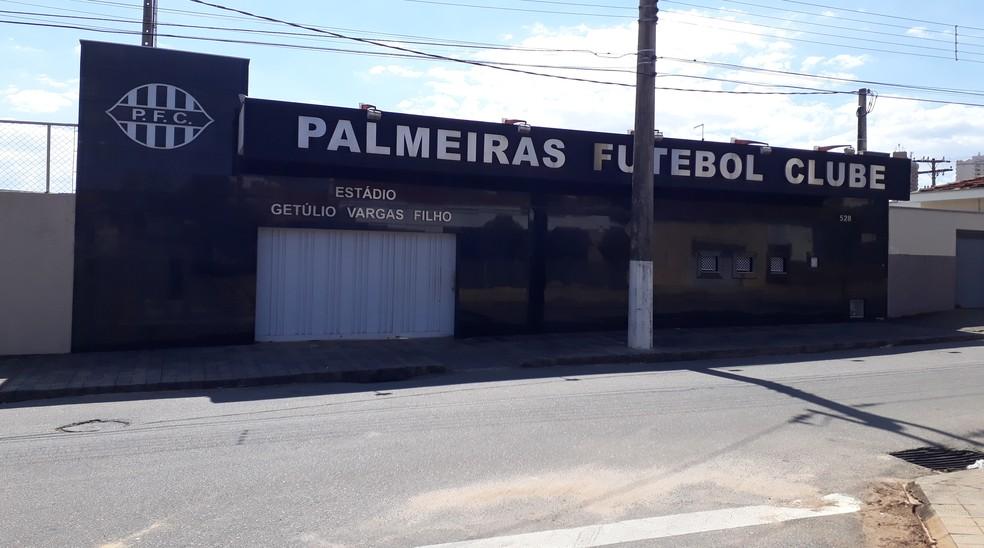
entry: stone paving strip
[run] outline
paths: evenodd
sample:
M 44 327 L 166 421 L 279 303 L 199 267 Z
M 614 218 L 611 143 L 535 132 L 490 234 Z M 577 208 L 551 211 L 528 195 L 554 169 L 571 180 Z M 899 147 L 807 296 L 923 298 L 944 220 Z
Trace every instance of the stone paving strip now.
M 910 488 L 925 503 L 916 510 L 938 548 L 984 548 L 984 469 L 974 469 L 934 475 L 917 479 Z

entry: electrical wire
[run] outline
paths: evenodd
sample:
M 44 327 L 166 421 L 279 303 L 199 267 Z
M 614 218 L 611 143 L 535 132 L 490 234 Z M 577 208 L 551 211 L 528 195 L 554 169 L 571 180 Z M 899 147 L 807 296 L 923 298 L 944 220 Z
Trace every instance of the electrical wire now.
M 773 34 L 759 33 L 750 31 L 733 29 L 725 27 L 682 21 L 678 21 L 679 24 L 683 24 L 705 28 L 710 28 L 735 33 L 741 33 L 749 35 L 791 41 L 821 45 L 841 47 L 845 45 L 828 42 L 788 36 L 778 36 Z M 910 52 L 901 52 L 896 50 L 850 45 L 849 47 L 853 50 L 867 51 L 891 54 L 896 55 L 949 60 L 956 62 L 965 62 L 981 64 L 984 60 L 972 59 L 962 59 L 956 60 L 951 56 L 947 56 Z
M 955 24 L 936 21 L 901 16 L 841 7 L 833 6 L 817 3 L 809 2 L 801 0 L 784 0 L 785 2 L 827 9 L 832 9 L 861 14 L 914 22 L 952 27 Z M 984 31 L 984 28 L 962 25 L 958 26 L 975 30 Z
M 281 43 L 260 42 L 256 41 L 180 35 L 165 33 L 158 33 L 159 37 L 239 44 L 265 45 L 319 51 L 360 54 L 374 56 L 406 58 L 428 60 L 444 60 L 443 56 L 403 54 L 384 52 L 374 52 L 359 50 L 351 50 Z M 563 80 L 610 85 L 632 88 L 636 85 L 629 83 L 605 81 L 521 70 L 511 67 L 520 66 L 581 70 L 617 70 L 619 69 L 552 66 L 546 65 L 529 65 L 517 63 L 493 62 L 495 63 L 481 63 L 480 66 Z M 657 86 L 656 89 L 674 91 L 719 94 L 750 95 L 814 95 L 857 94 L 853 91 L 815 89 L 808 91 L 756 91 L 689 88 L 665 86 Z M 140 31 L 128 31 L 120 29 L 103 29 L 73 25 L 1 20 L 0 24 L 10 24 L 54 28 L 71 29 L 129 35 L 142 35 Z M 635 74 L 630 69 L 623 72 Z
M 409 34 L 393 33 L 341 27 L 315 26 L 322 30 L 331 30 L 381 36 L 422 40 L 421 44 L 429 45 L 426 41 L 434 41 L 434 45 L 478 49 L 514 49 L 518 51 L 570 53 L 585 53 L 601 58 L 619 58 L 634 54 L 634 52 L 623 54 L 583 49 L 539 48 L 526 48 L 501 44 L 453 39 L 435 38 Z M 280 25 L 278 23 L 242 16 L 208 13 L 208 12 L 159 7 L 158 12 L 171 13 L 181 16 L 192 16 L 196 19 L 207 18 L 227 20 L 249 21 L 262 25 Z M 0 0 L 9 3 L 107 17 L 112 17 L 112 15 L 11 0 Z M 74 2 L 132 9 L 142 11 L 142 7 L 108 0 L 69 0 Z M 333 40 L 319 33 L 307 35 L 327 40 Z M 248 32 L 264 33 L 259 28 Z M 386 41 L 400 42 L 387 38 Z M 296 36 L 305 36 L 301 32 Z M 158 25 L 166 24 L 159 21 Z M 405 43 L 414 43 L 409 40 Z
M 518 66 L 530 68 L 607 72 L 615 72 L 635 75 L 635 71 L 627 68 L 601 67 L 496 62 L 486 61 L 492 64 L 506 66 Z M 812 87 L 784 84 L 776 84 L 753 82 L 703 76 L 680 74 L 661 74 L 657 76 L 697 79 L 763 87 L 806 90 L 813 91 L 827 91 Z M 277 35 L 315 37 L 327 40 L 332 40 L 318 34 L 263 30 L 170 23 L 157 23 L 161 26 L 173 26 L 183 28 L 189 28 L 224 31 L 249 32 Z M 0 14 L 26 15 L 62 18 L 70 17 L 76 19 L 131 23 L 137 24 L 142 22 L 134 19 L 124 19 L 101 17 L 83 17 L 71 15 L 50 14 L 37 12 L 26 12 L 6 10 L 0 10 Z M 359 50 L 344 50 L 337 48 L 325 48 L 326 51 L 333 51 L 341 53 L 372 53 Z M 514 48 L 507 46 L 487 48 L 499 50 L 541 51 L 537 49 Z M 404 41 L 404 42 L 442 45 L 441 42 Z M 268 45 L 287 46 L 289 44 L 263 43 Z M 553 51 L 581 51 L 579 50 L 549 50 Z M 419 58 L 414 56 L 407 58 Z
M 803 0 L 783 0 L 784 2 L 826 9 L 843 11 L 862 15 L 880 17 L 913 22 L 944 26 L 949 29 L 955 26 L 975 30 L 984 31 L 984 28 L 924 19 L 900 16 L 896 15 L 842 7 L 810 2 Z M 606 4 L 583 3 L 558 0 L 518 0 L 523 2 L 569 6 L 608 8 L 631 10 L 635 7 Z M 794 13 L 816 16 L 831 17 L 839 19 L 847 19 L 829 14 L 806 12 L 753 3 L 739 0 L 720 0 L 720 1 Z M 893 25 L 889 23 L 870 21 L 860 21 L 879 25 L 894 26 L 908 29 L 912 26 Z M 664 3 L 683 3 L 675 0 L 663 0 Z M 709 7 L 703 6 L 708 9 L 715 9 Z
M 245 11 L 202 0 L 189 0 L 191 2 L 245 15 L 259 18 L 301 28 L 308 28 L 303 25 L 274 18 L 255 14 Z M 852 91 L 812 91 L 790 92 L 738 92 L 731 90 L 715 90 L 710 93 L 773 94 L 793 95 L 804 94 L 857 94 Z M 426 55 L 428 54 L 396 46 L 389 46 L 370 40 L 354 37 L 350 37 L 337 33 L 322 31 L 333 35 L 385 47 Z M 434 58 L 481 66 L 492 66 L 472 61 L 458 59 L 442 56 L 428 55 Z M 933 100 L 926 99 L 927 102 L 954 104 L 968 106 L 984 106 L 984 104 Z M 680 91 L 699 91 L 680 88 L 659 88 Z M 495 67 L 501 70 L 510 70 L 520 72 L 530 72 L 514 69 L 508 69 L 504 67 Z M 559 77 L 556 75 L 545 75 L 541 73 L 531 73 L 540 76 Z M 889 98 L 901 99 L 901 97 L 885 96 Z M 920 100 L 917 98 L 910 98 L 910 100 Z M 614 85 L 625 85 L 620 82 Z M 566 79 L 571 79 L 571 77 L 560 77 Z M 708 90 L 698 90 L 704 92 Z
M 448 1 L 444 0 L 404 0 L 405 2 L 466 8 L 568 15 L 591 16 L 614 18 L 635 19 L 635 16 L 561 11 L 553 10 L 539 10 Z M 786 33 L 792 32 L 872 43 L 878 43 L 915 49 L 952 52 L 954 49 L 900 43 L 804 30 L 790 29 L 738 21 L 728 21 L 736 24 L 775 30 Z M 898 55 L 904 55 L 980 63 L 984 63 L 984 60 L 966 59 L 956 59 L 950 55 L 940 55 L 849 45 L 853 49 Z M 731 32 L 738 32 L 750 35 L 788 40 L 827 46 L 844 47 L 844 44 L 754 32 L 711 25 L 706 27 Z M 720 20 L 715 18 L 681 11 L 663 9 L 660 13 L 705 19 Z M 958 53 L 984 56 L 984 53 L 965 51 L 961 53 L 958 49 Z M 694 23 L 682 23 L 699 26 Z
M 798 29 L 792 29 L 754 23 L 750 23 L 739 21 L 729 21 L 735 24 L 741 25 L 745 25 L 784 32 L 800 33 L 826 37 L 860 41 L 867 43 L 884 44 L 933 51 L 938 51 L 953 52 L 953 47 L 940 47 L 908 44 L 897 42 L 860 37 L 847 36 L 840 34 L 836 34 L 813 31 L 806 31 Z M 667 13 L 690 17 L 720 21 L 722 19 L 676 10 L 662 10 L 663 13 Z M 980 55 L 984 54 L 971 52 L 961 52 L 971 54 Z M 790 37 L 779 37 L 785 39 L 794 39 Z M 898 53 L 909 54 L 909 52 L 895 52 Z M 846 44 L 830 44 L 843 46 Z M 851 45 L 847 47 L 857 47 Z M 419 1 L 417 0 L 407 0 L 410 1 Z M 951 58 L 947 56 L 943 58 Z
M 722 66 L 736 70 L 751 70 L 833 81 L 839 81 L 872 84 L 907 89 L 913 89 L 941 93 L 968 94 L 977 95 L 981 93 L 974 90 L 920 86 L 845 78 L 832 77 L 799 72 L 773 70 L 756 67 L 745 67 L 738 65 L 723 63 L 712 63 L 691 59 L 670 58 L 664 57 L 664 59 Z M 487 44 L 487 49 L 511 49 L 539 51 L 568 51 L 545 48 L 518 48 L 513 46 L 483 43 L 468 43 L 469 47 L 473 45 L 482 49 L 478 44 Z M 253 29 L 241 29 L 245 32 L 251 32 L 319 37 L 323 39 L 331 40 L 321 34 L 291 33 L 280 31 L 265 31 Z M 434 42 L 422 41 L 422 43 L 437 45 L 449 45 L 450 40 L 442 38 L 421 37 L 414 35 L 396 35 L 397 36 L 410 36 L 434 40 Z M 582 68 L 586 70 L 614 70 L 595 67 L 561 67 L 553 65 L 534 65 L 540 68 Z M 185 25 L 194 28 L 205 28 L 209 30 L 242 30 L 237 28 L 196 25 Z M 89 0 L 96 3 L 118 5 L 122 7 L 134 7 L 114 2 Z M 583 51 L 597 55 L 603 54 L 589 50 L 572 50 L 576 51 Z M 758 83 L 733 81 L 748 85 L 754 85 Z M 203 12 L 193 12 L 206 16 L 211 14 Z M 236 17 L 241 20 L 252 20 L 247 17 Z M 370 53 L 354 51 L 350 53 Z M 127 20 L 127 22 L 138 22 L 135 20 Z M 381 34 L 394 35 L 390 33 L 377 33 Z M 285 44 L 269 44 L 283 46 Z M 722 81 L 728 81 L 728 79 L 718 79 Z M 775 85 L 769 85 L 773 87 L 782 87 Z M 40 14 L 58 16 L 53 14 Z M 349 53 L 348 50 L 341 53 Z M 22 2 L 12 2 L 22 4 Z
M 759 67 L 754 67 L 732 63 L 664 56 L 658 56 L 658 60 L 704 65 L 730 69 L 739 71 L 765 73 L 820 79 L 829 81 L 848 82 L 859 84 L 873 85 L 886 87 L 943 93 L 984 96 L 984 91 L 961 88 L 946 88 L 895 83 L 880 81 L 821 75 L 792 71 Z
M 592 67 L 524 64 L 525 63 L 477 62 L 449 58 L 424 52 L 416 53 L 411 50 L 407 53 L 398 53 L 318 47 L 284 43 L 277 43 L 170 34 L 160 36 L 183 39 L 256 45 L 261 45 L 374 56 L 461 62 L 492 68 L 501 68 L 516 66 L 569 70 L 625 72 L 635 74 L 632 70 L 607 67 Z M 745 85 L 804 90 L 793 92 L 697 89 L 678 87 L 656 87 L 664 90 L 688 92 L 746 95 L 826 95 L 845 94 L 856 95 L 857 91 L 830 90 L 782 84 L 770 84 L 758 82 L 749 82 L 730 79 L 678 74 L 665 74 L 659 76 L 703 79 Z M 140 35 L 138 31 L 87 27 L 76 25 L 62 25 L 0 20 L 1 23 L 83 30 L 131 35 Z M 984 92 L 872 82 L 876 84 L 944 93 L 964 93 L 984 96 Z M 527 71 L 514 71 L 538 76 L 630 87 L 635 85 L 621 82 L 609 82 Z M 884 98 L 972 106 L 984 106 L 984 104 L 898 96 L 883 96 Z M 761 71 L 834 80 L 863 82 L 865 81 L 765 69 Z M 660 59 L 726 66 L 737 70 L 756 68 L 722 63 L 715 63 L 684 59 L 663 57 Z M 376 45 L 376 41 L 346 36 L 343 38 Z M 409 49 L 384 44 L 381 46 L 404 51 Z
M 372 56 L 391 57 L 426 60 L 446 60 L 430 55 L 420 55 L 321 47 L 282 43 L 261 42 L 257 41 L 194 36 L 165 33 L 158 33 L 159 37 L 226 43 L 273 46 L 318 51 L 359 54 Z M 565 70 L 621 72 L 635 74 L 633 70 L 602 67 L 582 67 L 496 62 L 480 63 L 480 66 L 539 76 L 564 80 L 629 87 L 635 87 L 630 83 L 605 81 L 521 70 L 511 67 L 547 68 Z M 655 88 L 664 90 L 703 93 L 725 93 L 741 95 L 813 95 L 850 94 L 855 93 L 850 91 L 828 90 L 817 89 L 810 91 L 783 92 L 779 91 L 750 91 L 703 89 L 662 86 Z M 121 29 L 107 29 L 74 25 L 57 24 L 3 20 L 0 23 L 66 29 L 71 29 L 129 35 L 142 35 L 140 31 L 128 31 Z
M 488 45 L 456 44 L 438 41 L 420 40 L 385 39 L 380 41 L 390 43 L 397 43 L 438 46 L 471 49 L 549 53 L 588 53 L 599 57 L 612 58 L 600 52 L 581 49 L 533 48 L 517 46 L 501 45 Z M 252 34 L 283 36 L 298 38 L 313 38 L 319 40 L 339 41 L 344 39 L 328 37 L 318 33 L 308 33 L 254 29 L 238 27 L 228 27 L 162 22 L 158 20 L 157 27 L 172 27 L 247 33 Z M 78 20 L 140 24 L 142 20 L 106 17 L 67 15 L 9 10 L 0 10 L 0 14 L 23 16 L 38 16 L 56 18 L 67 18 Z M 36 21 L 45 21 L 30 17 L 24 19 Z
M 561 65 L 498 62 L 486 61 L 490 64 L 505 66 L 518 66 L 529 68 L 607 72 L 635 74 L 635 71 L 628 68 Z M 753 82 L 705 76 L 681 74 L 659 74 L 660 77 L 668 77 L 687 78 L 763 87 L 806 90 L 811 91 L 828 91 L 813 87 L 784 84 Z M 276 35 L 314 37 L 329 39 L 318 34 L 248 29 L 232 27 L 223 27 L 170 23 L 159 23 L 160 26 L 173 26 L 183 28 L 190 28 L 211 30 L 243 32 L 252 32 Z M 131 23 L 135 24 L 142 22 L 134 19 L 123 19 L 99 17 L 85 17 L 35 12 L 26 12 L 6 10 L 0 10 L 0 14 L 26 15 L 64 18 L 69 17 L 76 19 Z M 360 50 L 349 50 L 338 48 L 320 48 L 321 50 L 342 53 L 370 54 L 374 52 Z M 541 51 L 537 49 L 512 48 L 508 46 L 488 48 L 498 50 Z M 261 42 L 248 42 L 257 45 L 268 45 L 284 47 L 291 47 L 291 44 Z M 438 45 L 442 42 L 411 42 Z M 548 50 L 552 51 L 581 51 L 579 50 Z M 409 55 L 404 58 L 422 58 Z
M 715 10 L 739 16 L 743 16 L 774 20 L 804 25 L 860 32 L 867 34 L 874 34 L 899 38 L 940 43 L 952 45 L 954 40 L 907 34 L 900 34 L 896 32 L 887 32 L 861 28 L 827 24 L 813 21 L 769 15 L 716 6 L 709 6 L 674 0 L 662 0 L 666 3 L 708 10 Z M 722 0 L 744 5 L 764 8 L 779 9 L 754 3 L 734 0 Z M 962 47 L 984 47 L 984 45 L 976 44 L 969 44 L 963 40 Z M 808 14 L 807 12 L 789 11 L 793 13 L 799 13 Z M 947 51 L 952 51 L 949 47 Z M 936 33 L 941 31 L 932 31 Z M 815 16 L 815 14 L 808 15 Z
M 404 0 L 408 2 L 439 5 L 505 11 L 550 14 L 601 17 L 606 18 L 631 19 L 637 19 L 636 15 L 623 15 L 595 13 L 572 12 L 553 10 L 545 10 L 521 8 L 501 6 L 496 6 L 473 4 L 435 0 Z

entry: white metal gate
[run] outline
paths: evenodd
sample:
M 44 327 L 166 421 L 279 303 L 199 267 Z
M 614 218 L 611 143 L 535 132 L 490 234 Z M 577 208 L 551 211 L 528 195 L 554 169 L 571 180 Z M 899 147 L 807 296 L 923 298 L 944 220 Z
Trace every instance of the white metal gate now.
M 454 318 L 455 235 L 435 233 L 409 233 L 280 228 L 260 228 L 258 238 L 257 296 L 256 309 L 256 341 L 273 341 L 448 336 L 453 334 Z

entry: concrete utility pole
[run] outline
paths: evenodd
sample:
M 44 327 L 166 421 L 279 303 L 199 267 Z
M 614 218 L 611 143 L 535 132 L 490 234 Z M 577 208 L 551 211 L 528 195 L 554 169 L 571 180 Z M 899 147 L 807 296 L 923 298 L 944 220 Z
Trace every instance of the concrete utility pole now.
M 157 23 L 157 0 L 143 0 L 143 18 L 142 33 L 141 37 L 142 41 L 142 46 L 149 47 L 156 47 Z
M 653 186 L 654 182 L 655 78 L 655 32 L 658 10 L 658 0 L 640 0 L 637 58 L 637 71 L 635 117 L 633 147 L 632 196 L 630 232 L 631 244 L 629 274 L 628 347 L 635 349 L 647 350 L 653 348 L 653 211 L 654 207 Z
M 950 161 L 944 158 L 939 159 L 924 157 L 922 159 L 913 161 L 920 163 L 931 163 L 931 169 L 918 171 L 919 174 L 924 174 L 928 173 L 931 174 L 931 188 L 936 186 L 936 182 L 937 174 L 945 173 L 953 170 L 953 168 L 936 169 L 936 165 L 939 163 L 949 163 Z
M 857 150 L 858 154 L 865 152 L 867 148 L 867 130 L 866 117 L 868 113 L 867 100 L 867 95 L 870 90 L 864 88 L 858 89 L 858 103 L 857 116 L 858 120 L 857 135 Z

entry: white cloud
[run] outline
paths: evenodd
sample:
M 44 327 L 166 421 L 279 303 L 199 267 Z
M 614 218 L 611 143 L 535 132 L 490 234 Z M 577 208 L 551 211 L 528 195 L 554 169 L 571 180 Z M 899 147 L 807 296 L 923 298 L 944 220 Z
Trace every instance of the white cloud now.
M 866 62 L 868 58 L 866 55 L 861 55 L 839 54 L 824 61 L 824 65 L 836 67 L 836 68 L 848 70 L 862 66 Z
M 79 79 L 71 79 L 64 81 L 60 81 L 52 78 L 44 74 L 37 77 L 37 81 L 49 87 L 57 89 L 74 89 L 78 87 Z
M 925 27 L 917 26 L 906 30 L 906 34 L 908 35 L 922 38 L 929 37 L 929 33 Z
M 22 44 L 17 42 L 14 38 L 8 37 L 6 41 L 7 42 L 2 48 L 7 49 L 14 51 L 18 53 L 28 53 L 32 54 L 36 53 L 40 53 L 44 50 Z
M 55 92 L 44 89 L 20 89 L 12 86 L 0 93 L 4 101 L 13 107 L 15 111 L 30 113 L 53 113 L 76 104 L 78 97 L 77 90 L 70 90 L 59 92 Z
M 370 68 L 367 72 L 371 75 L 376 76 L 387 74 L 408 78 L 417 78 L 424 75 L 422 72 L 398 65 L 377 65 Z
M 12 107 L 14 111 L 36 114 L 48 114 L 57 112 L 76 105 L 78 100 L 78 79 L 58 80 L 45 74 L 40 74 L 33 79 L 44 87 L 37 88 L 22 88 L 12 85 L 0 91 L 0 100 Z
M 822 56 L 808 56 L 801 62 L 800 69 L 802 71 L 808 71 L 814 69 L 819 63 L 823 62 L 825 58 Z

